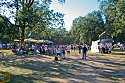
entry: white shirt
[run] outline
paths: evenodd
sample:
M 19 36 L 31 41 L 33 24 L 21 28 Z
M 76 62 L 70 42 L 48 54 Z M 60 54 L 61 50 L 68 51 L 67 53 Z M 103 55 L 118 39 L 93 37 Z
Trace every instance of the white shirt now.
M 0 48 L 2 48 L 2 45 L 0 43 Z
M 49 50 L 47 49 L 49 48 L 45 47 L 45 51 Z
M 67 51 L 70 51 L 71 47 L 69 44 L 66 48 Z
M 61 51 L 61 48 L 57 48 L 56 52 L 59 53 L 61 53 L 62 49 Z

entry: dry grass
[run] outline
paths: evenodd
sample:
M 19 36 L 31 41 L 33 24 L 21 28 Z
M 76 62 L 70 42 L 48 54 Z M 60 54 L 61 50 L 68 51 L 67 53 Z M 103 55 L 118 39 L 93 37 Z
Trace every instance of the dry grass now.
M 0 55 L 3 56 L 13 56 L 15 54 L 11 51 L 13 50 L 1 50 L 1 51 Z
M 94 53 L 88 52 L 87 60 L 85 60 L 81 59 L 81 54 L 77 54 L 79 53 L 77 51 L 75 55 L 73 51 L 72 54 L 70 57 L 71 58 L 63 59 L 62 59 L 58 61 L 54 61 L 54 56 L 44 55 L 32 55 L 22 56 L 8 57 L 0 58 L 1 64 L 0 71 L 6 71 L 11 73 L 11 81 L 8 83 L 125 83 L 125 59 L 124 55 L 120 55 L 118 54 L 114 55 L 113 53 L 111 54 L 104 54 Z M 7 53 L 11 55 L 11 51 L 6 51 Z

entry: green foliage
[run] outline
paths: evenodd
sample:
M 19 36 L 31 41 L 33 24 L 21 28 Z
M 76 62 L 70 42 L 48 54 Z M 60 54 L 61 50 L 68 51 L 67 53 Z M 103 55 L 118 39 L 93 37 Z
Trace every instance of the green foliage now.
M 105 17 L 106 23 L 105 22 L 106 31 L 112 35 L 113 37 L 114 35 L 114 40 L 119 41 L 124 41 L 125 37 L 125 28 L 124 30 L 125 26 L 125 19 L 124 21 L 125 17 L 125 12 L 124 14 L 125 10 L 125 1 L 123 0 L 99 0 L 100 4 L 100 9 L 103 13 Z M 122 33 L 122 35 L 120 38 L 122 39 L 116 38 L 119 37 L 119 35 L 121 35 Z
M 21 43 L 23 43 L 24 39 L 27 38 L 30 31 L 34 34 L 33 35 L 32 37 L 38 39 L 42 38 L 47 39 L 51 39 L 51 37 L 50 36 L 46 36 L 50 33 L 51 33 L 50 29 L 54 27 L 60 27 L 60 28 L 64 27 L 64 22 L 63 20 L 64 14 L 58 12 L 54 12 L 54 11 L 49 9 L 49 5 L 50 5 L 52 1 L 50 0 L 41 0 L 39 3 L 39 0 L 10 0 L 12 1 L 8 0 L 2 0 L 0 4 L 0 6 L 1 10 L 4 5 L 5 9 L 11 9 L 13 10 L 8 12 L 11 14 L 13 13 L 15 18 L 15 24 L 13 24 L 13 29 L 12 26 L 8 26 L 9 28 L 10 29 L 19 30 L 15 32 L 18 34 L 18 40 L 20 36 L 21 38 Z M 59 3 L 63 4 L 64 2 L 65 4 L 65 0 L 59 0 Z M 0 12 L 4 14 L 4 10 L 3 12 Z
M 81 16 L 77 18 L 73 21 L 73 25 L 71 31 L 70 32 L 73 39 L 75 40 L 74 43 L 78 43 L 78 42 L 82 43 L 86 43 L 90 45 L 91 43 L 91 41 L 97 40 L 99 35 L 100 34 L 105 30 L 104 25 L 104 23 L 102 17 L 101 12 L 97 11 L 92 11 L 94 12 L 88 13 L 85 17 L 81 17 Z
M 64 14 L 63 14 L 59 12 L 54 12 L 54 10 L 50 10 L 49 7 L 52 2 L 52 0 L 0 0 L 0 11 L 1 9 L 0 16 L 0 39 L 4 40 L 1 42 L 9 42 L 13 40 L 14 39 L 20 39 L 21 36 L 21 38 L 22 44 L 25 38 L 29 38 L 28 35 L 31 31 L 33 35 L 29 36 L 36 39 L 47 39 L 59 44 L 69 43 L 84 43 L 91 44 L 91 41 L 97 40 L 98 39 L 100 34 L 104 31 L 111 36 L 113 36 L 116 42 L 117 41 L 125 41 L 122 39 L 125 39 L 125 12 L 125 1 L 123 0 L 98 0 L 100 3 L 100 11 L 94 11 L 90 13 L 89 13 L 84 17 L 80 16 L 77 18 L 73 20 L 72 27 L 70 31 L 69 32 L 64 28 L 64 19 L 63 21 Z M 60 2 L 58 3 L 64 4 L 65 2 L 65 0 L 57 0 Z M 10 23 L 10 18 L 12 21 L 12 17 L 14 19 L 14 23 Z
M 9 18 L 3 17 L 5 16 L 0 16 L 0 39 L 2 43 L 8 43 L 13 40 L 13 39 L 17 37 L 17 31 L 18 31 L 12 23 L 11 25 L 8 19 Z

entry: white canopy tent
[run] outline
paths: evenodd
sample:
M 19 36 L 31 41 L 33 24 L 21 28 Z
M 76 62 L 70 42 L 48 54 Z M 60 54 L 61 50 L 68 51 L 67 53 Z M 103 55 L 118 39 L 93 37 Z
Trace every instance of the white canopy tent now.
M 34 38 L 30 38 L 28 39 L 24 39 L 24 42 L 31 43 L 29 42 L 37 43 L 37 40 L 33 39 Z

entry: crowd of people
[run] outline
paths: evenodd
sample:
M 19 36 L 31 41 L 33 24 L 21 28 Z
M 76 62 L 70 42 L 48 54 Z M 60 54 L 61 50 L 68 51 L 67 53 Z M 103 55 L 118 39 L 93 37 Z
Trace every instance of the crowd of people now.
M 37 44 L 39 45 L 35 44 L 28 44 L 22 45 L 20 46 L 19 44 L 17 45 L 14 44 L 12 47 L 12 52 L 15 52 L 13 53 L 21 55 L 25 54 L 29 54 L 27 53 L 31 52 L 35 55 L 39 54 L 37 53 L 44 54 L 48 54 L 50 49 L 49 50 L 48 45 L 41 44 L 43 45 Z
M 69 58 L 71 54 L 71 51 L 75 53 L 76 51 L 77 50 L 79 54 L 83 55 L 82 56 L 82 59 L 86 59 L 86 53 L 88 49 L 88 46 L 86 45 L 67 45 L 69 44 L 65 45 L 51 45 L 51 47 L 48 46 L 50 45 L 38 44 L 34 44 L 30 45 L 26 44 L 25 46 L 19 46 L 13 45 L 12 50 L 12 52 L 19 55 L 28 54 L 30 52 L 31 52 L 35 55 L 39 54 L 38 53 L 42 55 L 42 54 L 46 55 L 44 54 L 49 55 L 47 54 L 55 55 L 55 60 L 64 59 Z
M 71 51 L 75 51 L 74 52 L 77 50 L 78 50 L 80 55 L 82 53 L 82 59 L 86 59 L 86 55 L 88 48 L 88 46 L 86 45 L 57 45 L 56 47 L 55 45 L 54 52 L 55 56 L 55 60 L 58 60 L 58 58 L 63 59 L 70 58 L 71 52 Z M 81 52 L 81 51 L 82 51 L 83 52 Z
M 29 54 L 29 52 L 35 55 L 39 54 L 38 53 L 42 55 L 42 54 L 45 55 L 50 55 L 48 54 L 53 55 L 55 55 L 55 60 L 63 59 L 70 58 L 71 52 L 71 51 L 75 53 L 76 53 L 76 49 L 78 53 L 82 55 L 82 59 L 86 59 L 86 54 L 88 49 L 89 49 L 87 45 L 86 44 L 82 45 L 73 45 L 75 44 L 70 45 L 66 44 L 68 45 L 52 45 L 50 46 L 46 44 L 27 44 L 23 45 L 17 44 L 15 44 L 11 46 L 12 52 L 16 54 L 17 55 Z M 0 50 L 2 50 L 2 45 L 0 45 Z
M 105 44 L 101 45 L 98 46 L 99 52 L 100 53 L 108 53 L 106 54 L 111 53 L 112 46 L 111 48 L 110 44 L 109 46 Z

